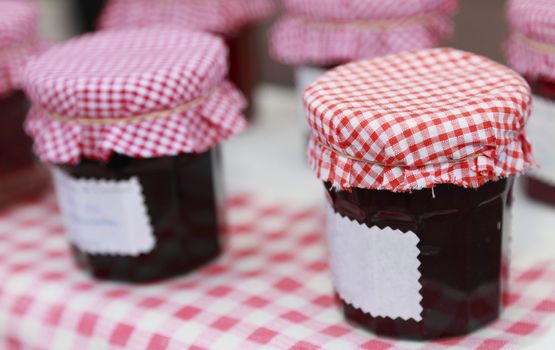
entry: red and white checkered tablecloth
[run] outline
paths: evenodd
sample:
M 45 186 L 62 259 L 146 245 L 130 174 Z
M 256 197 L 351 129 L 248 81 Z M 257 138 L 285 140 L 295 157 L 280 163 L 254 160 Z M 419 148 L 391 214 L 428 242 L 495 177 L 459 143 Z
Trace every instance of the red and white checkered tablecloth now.
M 397 342 L 380 338 L 348 325 L 343 319 L 335 299 L 326 261 L 326 251 L 323 239 L 324 217 L 322 208 L 293 208 L 287 204 L 264 203 L 251 196 L 235 196 L 229 202 L 230 221 L 227 252 L 219 260 L 194 274 L 167 282 L 136 287 L 120 284 L 95 282 L 76 269 L 69 253 L 54 198 L 48 197 L 0 213 L 0 349 L 138 349 L 161 350 L 186 349 L 258 349 L 262 348 L 295 349 L 455 349 L 513 349 L 528 345 L 555 325 L 555 260 L 524 268 L 514 267 L 510 303 L 501 320 L 486 329 L 467 337 L 428 343 Z

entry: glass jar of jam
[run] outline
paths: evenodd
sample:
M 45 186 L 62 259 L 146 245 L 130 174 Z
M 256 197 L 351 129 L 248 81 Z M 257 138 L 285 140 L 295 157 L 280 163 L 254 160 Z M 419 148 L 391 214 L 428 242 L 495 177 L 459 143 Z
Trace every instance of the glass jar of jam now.
M 37 46 L 37 9 L 30 4 L 17 1 L 2 1 L 0 5 L 0 25 L 4 34 L 0 36 L 0 207 L 12 204 L 24 199 L 40 194 L 47 187 L 49 182 L 48 173 L 43 166 L 39 165 L 32 151 L 32 141 L 24 132 L 23 124 L 28 108 L 28 103 L 19 83 L 19 67 L 23 65 L 29 55 L 33 54 Z
M 249 105 L 245 113 L 248 119 L 252 120 L 254 116 L 253 104 L 254 92 L 260 81 L 259 66 L 256 49 L 256 22 L 268 17 L 275 11 L 275 5 L 273 0 L 238 0 L 216 1 L 189 1 L 173 0 L 169 1 L 149 0 L 109 0 L 100 20 L 100 29 L 107 29 L 141 27 L 148 25 L 170 25 L 185 29 L 206 31 L 224 37 L 229 49 L 229 78 L 247 98 Z
M 74 12 L 79 20 L 79 32 L 90 32 L 95 30 L 98 18 L 107 0 L 88 0 L 86 1 L 76 0 L 71 1 Z
M 241 112 L 245 106 L 244 97 L 226 80 L 227 66 L 225 43 L 212 35 L 174 29 L 148 28 L 90 34 L 53 47 L 28 65 L 25 74 L 25 87 L 34 104 L 27 121 L 28 132 L 33 136 L 38 154 L 42 159 L 52 164 L 57 196 L 67 234 L 79 265 L 97 278 L 130 282 L 149 282 L 184 274 L 203 265 L 217 257 L 221 251 L 220 236 L 220 175 L 218 143 L 242 130 L 246 125 Z M 80 81 L 81 89 L 73 90 L 74 81 Z
M 182 274 L 201 266 L 219 256 L 221 250 L 220 237 L 220 216 L 223 208 L 218 208 L 216 189 L 222 188 L 215 182 L 220 181 L 219 166 L 215 149 L 204 153 L 147 159 L 137 159 L 121 155 L 113 155 L 108 163 L 85 159 L 76 165 L 60 165 L 59 168 L 64 174 L 57 176 L 66 176 L 73 179 L 94 179 L 108 181 L 128 181 L 133 178 L 137 178 L 141 186 L 156 245 L 152 250 L 137 256 L 127 256 L 92 254 L 80 249 L 78 245 L 72 245 L 79 265 L 100 279 L 124 280 L 138 282 L 157 280 Z M 63 183 L 64 179 L 57 179 L 58 184 Z
M 548 204 L 555 206 L 555 159 L 552 152 L 555 146 L 551 132 L 555 126 L 555 77 L 552 81 L 542 78 L 528 78 L 534 97 L 534 114 L 528 126 L 528 132 L 533 146 L 534 152 L 539 168 L 533 170 L 524 176 L 524 183 L 526 192 L 530 198 Z
M 250 121 L 254 116 L 254 94 L 257 86 L 260 81 L 260 67 L 257 59 L 256 40 L 256 27 L 253 25 L 247 25 L 235 34 L 230 36 L 226 36 L 226 42 L 229 49 L 229 59 L 230 63 L 229 78 L 240 90 L 247 98 L 249 103 L 245 114 Z
M 452 185 L 439 185 L 433 190 L 427 189 L 405 193 L 355 188 L 351 192 L 330 190 L 332 184 L 326 183 L 333 213 L 329 221 L 335 220 L 335 214 L 369 227 L 376 227 L 382 230 L 387 228 L 398 232 L 414 234 L 419 243 L 415 246 L 420 250 L 418 271 L 422 274 L 419 279 L 422 311 L 420 320 L 372 316 L 342 299 L 345 316 L 350 320 L 381 335 L 414 339 L 425 339 L 455 336 L 469 333 L 497 319 L 502 309 L 502 296 L 507 290 L 509 253 L 510 219 L 513 179 L 509 178 L 489 183 L 477 189 L 467 189 Z M 340 252 L 335 258 L 341 258 Z
M 383 56 L 399 52 L 439 46 L 444 38 L 452 32 L 452 16 L 458 1 L 451 0 L 435 1 L 399 1 L 397 5 L 383 7 L 383 1 L 369 0 L 362 2 L 327 0 L 312 1 L 300 0 L 284 0 L 284 13 L 273 27 L 270 38 L 270 53 L 277 61 L 295 67 L 296 89 L 301 97 L 305 89 L 328 70 L 338 65 L 362 59 Z M 305 116 L 299 112 L 303 134 L 309 135 Z
M 555 205 L 555 158 L 552 151 L 555 147 L 552 131 L 555 126 L 555 73 L 553 69 L 555 62 L 555 37 L 551 34 L 551 29 L 555 23 L 555 4 L 548 1 L 536 2 L 517 0 L 510 0 L 508 4 L 508 19 L 512 32 L 506 46 L 507 59 L 510 66 L 525 77 L 531 86 L 534 97 L 533 117 L 527 126 L 535 157 L 539 167 L 528 173 L 525 177 L 524 182 L 526 191 L 531 198 L 547 204 Z
M 38 163 L 32 151 L 32 141 L 24 132 L 23 125 L 28 105 L 25 95 L 19 90 L 0 97 L 0 150 L 0 194 L 0 207 L 15 203 L 21 200 L 35 196 L 41 193 L 48 187 L 49 181 L 48 173 L 44 166 Z
M 531 110 L 530 90 L 524 79 L 509 69 L 482 57 L 451 49 L 437 49 L 404 53 L 340 66 L 323 76 L 306 90 L 305 103 L 312 136 L 309 151 L 310 164 L 325 185 L 328 201 L 328 239 L 333 280 L 346 317 L 351 322 L 377 334 L 391 337 L 422 340 L 463 335 L 483 327 L 499 317 L 507 287 L 513 182 L 514 176 L 530 168 L 534 164 L 524 129 Z

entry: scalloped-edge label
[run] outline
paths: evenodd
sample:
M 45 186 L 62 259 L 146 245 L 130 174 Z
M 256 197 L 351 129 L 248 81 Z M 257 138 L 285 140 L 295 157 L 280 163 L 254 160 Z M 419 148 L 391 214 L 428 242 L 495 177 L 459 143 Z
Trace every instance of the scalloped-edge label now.
M 73 178 L 61 170 L 53 167 L 52 171 L 59 204 L 69 240 L 82 251 L 90 254 L 103 255 L 137 256 L 152 251 L 156 243 L 151 223 L 145 203 L 141 185 L 137 177 L 122 181 L 86 179 L 79 179 Z
M 336 290 L 340 297 L 347 303 L 374 317 L 386 317 L 386 318 L 421 321 L 423 309 L 421 305 L 422 298 L 419 267 L 420 263 L 419 258 L 420 252 L 417 246 L 419 239 L 414 232 L 403 232 L 389 228 L 369 227 L 344 217 L 334 211 L 328 203 L 327 213 L 328 225 L 328 239 L 332 274 Z
M 534 96 L 534 101 L 533 114 L 527 125 L 527 133 L 533 147 L 534 156 L 539 167 L 531 171 L 530 175 L 552 186 L 555 186 L 555 157 L 553 151 L 555 148 L 555 139 L 552 134 L 555 130 L 555 102 L 547 100 L 538 96 Z

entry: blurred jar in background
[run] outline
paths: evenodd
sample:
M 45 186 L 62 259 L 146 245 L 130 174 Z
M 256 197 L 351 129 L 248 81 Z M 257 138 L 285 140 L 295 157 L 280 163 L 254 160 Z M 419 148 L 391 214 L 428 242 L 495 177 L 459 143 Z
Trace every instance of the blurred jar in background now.
M 513 178 L 534 164 L 524 129 L 531 111 L 531 98 L 528 85 L 517 73 L 497 63 L 473 54 L 451 49 L 432 49 L 404 53 L 340 66 L 322 77 L 306 90 L 305 101 L 308 119 L 312 132 L 309 154 L 310 166 L 324 183 L 328 201 L 328 235 L 331 269 L 335 286 L 348 320 L 380 335 L 418 340 L 463 335 L 485 326 L 499 317 L 507 290 Z
M 79 264 L 97 278 L 134 282 L 153 281 L 186 273 L 216 258 L 221 250 L 219 196 L 221 192 L 218 148 L 219 142 L 236 134 L 247 127 L 242 112 L 247 103 L 241 94 L 226 78 L 228 66 L 224 41 L 213 35 L 176 29 L 149 28 L 100 32 L 77 38 L 56 46 L 30 62 L 25 71 L 24 84 L 33 104 L 26 125 L 35 142 L 36 150 L 41 159 L 53 165 L 55 185 L 67 233 Z
M 273 27 L 270 40 L 270 52 L 275 59 L 285 64 L 296 66 L 296 85 L 301 97 L 303 90 L 327 70 L 335 66 L 353 61 L 396 53 L 402 51 L 438 47 L 444 38 L 453 32 L 453 24 L 452 17 L 458 5 L 458 0 L 358 0 L 350 1 L 328 0 L 284 0 L 284 15 Z M 303 130 L 309 131 L 303 115 Z
M 98 16 L 99 16 L 107 0 L 72 0 L 73 11 L 75 12 L 79 21 L 78 28 L 80 32 L 89 32 L 95 30 L 96 28 Z
M 32 3 L 13 0 L 0 1 L 0 206 L 8 205 L 22 199 L 38 194 L 48 186 L 48 174 L 45 168 L 38 163 L 32 152 L 32 141 L 24 132 L 23 125 L 28 106 L 25 96 L 20 87 L 20 71 L 30 55 L 36 52 L 40 44 L 38 33 L 38 11 Z
M 226 39 L 229 48 L 230 68 L 230 79 L 243 93 L 249 101 L 249 107 L 246 113 L 250 120 L 253 115 L 252 102 L 254 90 L 259 81 L 259 63 L 256 58 L 254 23 L 263 19 L 272 14 L 275 8 L 273 0 L 217 0 L 213 1 L 151 0 L 109 0 L 100 20 L 99 29 L 110 29 L 134 27 L 143 27 L 151 25 L 172 25 L 180 28 L 204 31 L 220 35 Z
M 528 132 L 539 168 L 529 173 L 525 179 L 526 190 L 531 198 L 550 204 L 555 206 L 555 61 L 555 2 L 544 0 L 510 0 L 508 4 L 508 19 L 511 25 L 512 33 L 506 47 L 507 58 L 510 65 L 527 79 L 534 95 L 534 101 L 533 116 L 528 125 Z

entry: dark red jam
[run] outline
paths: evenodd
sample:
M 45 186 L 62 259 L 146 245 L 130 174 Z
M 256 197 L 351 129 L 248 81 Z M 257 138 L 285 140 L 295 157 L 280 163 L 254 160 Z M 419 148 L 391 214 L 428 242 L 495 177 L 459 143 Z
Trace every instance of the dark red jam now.
M 137 257 L 132 256 L 92 254 L 85 253 L 75 246 L 73 248 L 78 264 L 97 278 L 129 282 L 151 282 L 185 274 L 209 262 L 219 256 L 221 250 L 218 193 L 220 186 L 219 154 L 217 149 L 202 154 L 146 159 L 136 159 L 116 154 L 108 163 L 86 160 L 75 166 L 63 165 L 58 167 L 74 178 L 81 179 L 128 180 L 133 177 L 137 177 L 141 185 L 148 213 L 154 232 L 156 243 L 153 250 Z
M 11 204 L 21 199 L 39 194 L 43 190 L 48 186 L 48 177 L 46 169 L 37 163 L 37 161 L 33 154 L 32 145 L 32 140 L 25 134 L 23 126 L 28 108 L 28 102 L 23 92 L 16 91 L 6 95 L 0 96 L 0 206 Z
M 390 337 L 422 340 L 463 335 L 478 329 L 498 318 L 502 308 L 502 296 L 505 292 L 508 275 L 510 222 L 511 216 L 513 178 L 486 184 L 478 189 L 467 189 L 451 185 L 439 185 L 433 191 L 428 189 L 406 193 L 396 193 L 385 191 L 355 189 L 351 192 L 328 190 L 332 205 L 337 213 L 371 227 L 375 226 L 414 232 L 420 240 L 419 245 L 420 277 L 423 313 L 421 321 L 374 317 L 344 302 L 344 313 L 349 321 L 377 334 Z
M 555 186 L 552 185 L 536 177 L 532 173 L 524 176 L 524 182 L 527 194 L 532 199 L 555 206 Z M 548 79 L 538 78 L 540 79 L 527 79 L 532 89 L 533 94 L 555 103 L 555 81 Z M 553 159 L 554 163 L 555 159 Z
M 254 26 L 246 26 L 235 35 L 227 38 L 227 44 L 229 48 L 229 63 L 230 69 L 229 73 L 230 79 L 246 97 L 249 103 L 245 115 L 247 119 L 252 120 L 254 116 L 253 101 L 255 89 L 259 81 L 258 61 L 256 58 L 256 31 Z

